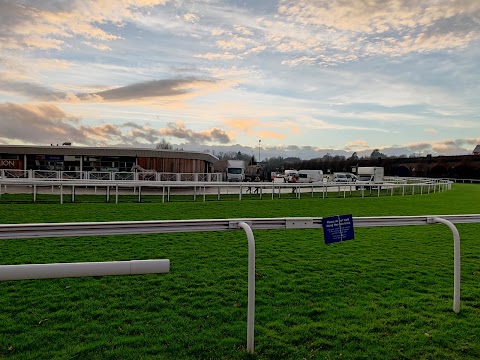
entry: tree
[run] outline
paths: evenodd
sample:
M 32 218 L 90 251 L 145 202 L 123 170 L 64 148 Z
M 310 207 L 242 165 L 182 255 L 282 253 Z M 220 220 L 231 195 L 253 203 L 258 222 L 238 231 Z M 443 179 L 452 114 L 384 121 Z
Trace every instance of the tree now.
M 156 149 L 159 150 L 164 149 L 169 150 L 173 150 L 173 146 L 168 142 L 164 139 L 162 139 L 161 142 L 156 145 Z
M 371 154 L 370 157 L 370 158 L 375 159 L 382 158 L 386 158 L 386 155 L 380 152 L 379 149 L 374 149 Z

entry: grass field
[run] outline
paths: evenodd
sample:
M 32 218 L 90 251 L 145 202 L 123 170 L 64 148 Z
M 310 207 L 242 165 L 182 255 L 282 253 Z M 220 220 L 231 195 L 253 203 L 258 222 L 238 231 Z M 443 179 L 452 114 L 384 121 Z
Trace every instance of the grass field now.
M 450 230 L 443 225 L 429 226 L 356 229 L 354 241 L 325 246 L 321 230 L 271 230 L 255 231 L 257 253 L 255 355 L 246 354 L 247 258 L 247 241 L 243 231 L 225 232 L 7 240 L 0 242 L 0 264 L 99 261 L 162 258 L 171 259 L 171 273 L 162 275 L 154 275 L 6 282 L 0 284 L 0 358 L 29 359 L 361 359 L 480 359 L 480 224 L 458 225 L 462 241 L 462 290 L 461 313 L 452 312 L 453 280 L 453 242 Z M 437 194 L 372 198 L 263 199 L 197 202 L 179 201 L 168 203 L 70 203 L 44 202 L 35 204 L 22 200 L 24 195 L 7 195 L 0 202 L 0 223 L 183 219 L 310 216 L 317 217 L 351 213 L 355 216 L 396 215 L 430 215 L 480 213 L 480 186 L 455 184 L 452 190 Z

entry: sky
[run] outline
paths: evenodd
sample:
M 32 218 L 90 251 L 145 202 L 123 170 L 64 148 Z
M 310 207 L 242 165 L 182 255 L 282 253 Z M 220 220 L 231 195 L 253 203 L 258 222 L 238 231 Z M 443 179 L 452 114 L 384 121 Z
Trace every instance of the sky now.
M 69 142 L 77 146 L 126 146 L 150 148 L 164 140 L 179 148 L 213 153 L 240 151 L 262 159 L 277 156 L 308 159 L 331 155 L 369 155 L 375 148 L 388 155 L 431 155 L 471 154 L 480 139 L 480 0 L 243 0 L 97 0 L 0 0 L 0 144 L 54 145 Z

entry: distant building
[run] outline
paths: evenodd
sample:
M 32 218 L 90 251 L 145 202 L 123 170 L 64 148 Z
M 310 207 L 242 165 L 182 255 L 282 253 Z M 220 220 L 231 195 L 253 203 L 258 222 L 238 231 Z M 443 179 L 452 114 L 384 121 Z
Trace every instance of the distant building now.
M 480 145 L 477 145 L 473 151 L 473 155 L 480 155 Z
M 213 164 L 218 161 L 216 157 L 206 153 L 176 150 L 117 147 L 80 147 L 68 145 L 56 146 L 44 146 L 0 145 L 0 169 L 37 170 L 84 171 L 97 171 L 130 172 L 136 166 L 159 172 L 186 173 L 213 173 Z

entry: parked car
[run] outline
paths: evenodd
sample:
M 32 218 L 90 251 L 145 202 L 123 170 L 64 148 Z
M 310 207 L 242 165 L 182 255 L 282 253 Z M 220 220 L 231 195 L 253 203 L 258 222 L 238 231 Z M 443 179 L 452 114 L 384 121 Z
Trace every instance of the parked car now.
M 350 173 L 335 173 L 334 176 L 333 181 L 336 182 L 342 182 L 347 183 L 354 182 L 358 179 L 357 178 L 354 174 Z

